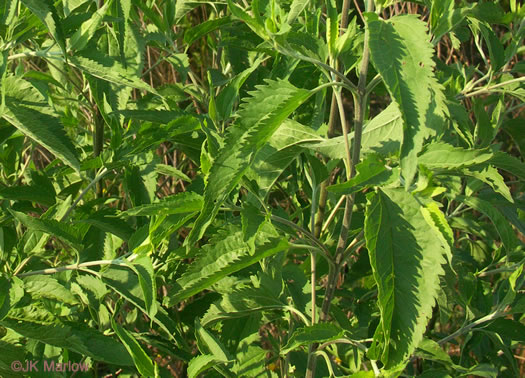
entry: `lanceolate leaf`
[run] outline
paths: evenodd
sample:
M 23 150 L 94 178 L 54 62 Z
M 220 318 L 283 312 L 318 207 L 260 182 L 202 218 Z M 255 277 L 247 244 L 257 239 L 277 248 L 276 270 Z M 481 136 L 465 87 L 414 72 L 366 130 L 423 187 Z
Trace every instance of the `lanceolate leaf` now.
M 466 197 L 460 196 L 456 198 L 467 205 L 487 216 L 491 221 L 499 234 L 507 252 L 511 252 L 518 243 L 518 240 L 514 231 L 507 220 L 490 202 L 474 197 Z
M 93 14 L 89 20 L 85 21 L 70 39 L 70 50 L 81 50 L 84 48 L 95 33 L 100 25 L 105 14 L 113 1 L 109 0 L 100 8 L 95 12 Z
M 2 117 L 26 135 L 45 147 L 56 156 L 77 171 L 79 171 L 80 165 L 75 148 L 66 134 L 63 127 L 58 118 L 41 95 L 27 81 L 11 76 L 4 78 L 2 91 L 5 91 L 5 111 L 2 115 Z
M 244 174 L 252 163 L 255 155 L 265 144 L 285 119 L 301 104 L 311 95 L 311 91 L 297 88 L 285 81 L 268 81 L 266 85 L 258 87 L 258 90 L 252 93 L 252 97 L 244 104 L 238 114 L 238 122 L 230 128 L 224 148 L 219 151 L 219 155 L 213 162 L 207 181 L 204 198 L 204 205 L 200 214 L 195 223 L 194 227 L 184 244 L 191 246 L 203 236 L 206 229 L 215 217 L 220 207 L 230 193 L 237 185 Z
M 115 332 L 126 348 L 133 359 L 134 363 L 138 370 L 141 375 L 147 377 L 151 377 L 155 376 L 153 363 L 149 357 L 138 342 L 126 329 L 121 326 L 112 318 L 111 321 L 112 327 Z
M 29 9 L 45 24 L 48 29 L 50 33 L 56 41 L 62 50 L 65 51 L 65 41 L 64 34 L 62 28 L 62 23 L 58 16 L 57 12 L 53 4 L 52 0 L 22 0 L 22 3 Z
M 397 104 L 393 103 L 375 117 L 364 125 L 362 137 L 362 144 L 361 151 L 363 155 L 374 152 L 384 155 L 391 155 L 398 152 L 400 147 L 403 136 L 403 120 Z M 343 159 L 346 155 L 344 142 L 344 138 L 341 136 L 334 138 L 325 140 L 320 142 L 316 142 L 305 144 L 305 147 L 313 149 L 331 158 L 338 159 Z M 353 138 L 353 131 L 349 136 L 349 143 Z
M 104 335 L 100 332 L 81 323 L 70 324 L 57 321 L 53 323 L 42 323 L 21 319 L 13 319 L 7 318 L 0 321 L 0 325 L 11 329 L 25 337 L 47 344 L 62 348 L 66 348 L 79 354 L 85 356 L 89 356 L 95 360 L 122 366 L 132 366 L 133 362 L 123 345 L 110 337 Z
M 208 288 L 222 278 L 253 264 L 262 259 L 284 250 L 289 246 L 286 240 L 281 238 L 270 226 L 266 226 L 259 231 L 255 239 L 255 252 L 251 254 L 251 249 L 248 243 L 243 241 L 243 236 L 242 231 L 237 231 L 226 237 L 219 240 L 215 240 L 215 243 L 204 247 L 202 252 L 195 260 L 184 274 L 176 282 L 180 289 L 174 292 L 167 299 L 168 304 L 175 304 Z
M 445 251 L 435 233 L 425 220 L 421 212 L 421 207 L 414 197 L 402 189 L 383 189 L 370 196 L 367 203 L 365 223 L 365 235 L 374 277 L 378 288 L 378 304 L 381 316 L 370 353 L 372 358 L 380 358 L 388 369 L 406 362 L 421 340 L 428 320 L 432 313 L 432 308 L 439 290 L 439 275 L 443 273 L 441 266 L 445 261 L 443 255 Z
M 459 147 L 455 147 L 445 143 L 440 142 L 436 143 L 433 143 L 426 147 L 424 151 L 418 158 L 418 162 L 425 165 L 429 168 L 434 168 L 451 169 L 465 167 L 480 164 L 485 162 L 493 157 L 492 152 L 488 149 L 464 149 Z
M 328 323 L 320 323 L 313 325 L 300 328 L 292 334 L 288 342 L 280 352 L 280 354 L 284 355 L 297 348 L 304 345 L 308 345 L 314 343 L 320 343 L 337 339 L 343 337 L 344 333 L 343 330 L 334 324 Z
M 421 150 L 424 138 L 434 135 L 443 128 L 445 105 L 442 90 L 433 73 L 433 52 L 426 29 L 425 23 L 413 15 L 395 16 L 387 21 L 369 18 L 368 24 L 370 35 L 369 45 L 372 62 L 381 76 L 392 98 L 399 106 L 404 122 L 403 142 L 401 148 L 401 165 L 407 188 L 411 184 L 417 169 L 417 154 Z
M 185 192 L 162 198 L 159 202 L 138 206 L 130 209 L 122 213 L 121 216 L 129 217 L 130 216 L 141 216 L 156 215 L 160 213 L 164 215 L 173 214 L 180 214 L 198 212 L 202 207 L 203 201 L 201 196 L 193 192 Z

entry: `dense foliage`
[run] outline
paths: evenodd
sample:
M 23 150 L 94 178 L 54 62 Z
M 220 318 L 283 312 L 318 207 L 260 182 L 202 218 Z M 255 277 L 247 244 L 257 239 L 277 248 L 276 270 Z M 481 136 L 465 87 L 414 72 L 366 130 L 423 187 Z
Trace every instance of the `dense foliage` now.
M 338 376 L 516 377 L 524 375 L 525 185 L 524 52 L 525 8 L 516 1 L 270 0 L 236 1 L 136 0 L 2 0 L 0 14 L 0 377 L 21 377 L 13 361 L 87 362 L 88 372 L 54 371 L 53 376 L 325 377 Z M 41 369 L 24 373 L 30 376 L 50 376 Z

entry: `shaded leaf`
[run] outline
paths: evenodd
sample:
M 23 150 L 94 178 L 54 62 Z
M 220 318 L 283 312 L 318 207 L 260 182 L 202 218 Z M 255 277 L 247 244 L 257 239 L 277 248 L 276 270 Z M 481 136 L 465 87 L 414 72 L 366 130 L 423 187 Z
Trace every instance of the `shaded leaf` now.
M 401 189 L 383 189 L 369 196 L 366 209 L 365 228 L 365 236 L 374 278 L 378 288 L 378 301 L 381 317 L 374 336 L 374 342 L 369 352 L 372 358 L 380 358 L 387 368 L 392 368 L 406 363 L 423 337 L 427 321 L 430 317 L 439 289 L 439 277 L 443 272 L 441 265 L 446 261 L 443 257 L 444 251 L 438 238 L 421 214 L 420 205 L 413 196 Z

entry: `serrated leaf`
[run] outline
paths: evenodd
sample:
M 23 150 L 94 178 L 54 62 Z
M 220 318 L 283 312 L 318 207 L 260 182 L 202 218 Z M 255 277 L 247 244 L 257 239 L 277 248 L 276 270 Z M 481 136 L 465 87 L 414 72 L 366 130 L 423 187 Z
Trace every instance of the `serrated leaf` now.
M 55 279 L 49 276 L 43 275 L 33 276 L 24 278 L 24 288 L 34 299 L 47 298 L 66 303 L 71 305 L 78 304 L 78 300 L 74 296 L 67 288 Z
M 323 141 L 323 139 L 311 129 L 293 120 L 287 119 L 282 124 L 272 136 L 267 143 L 257 154 L 249 172 L 246 173 L 247 177 L 256 181 L 259 187 L 259 193 L 262 197 L 266 196 L 273 185 L 277 180 L 281 174 L 289 165 L 303 150 L 302 145 Z
M 484 167 L 475 169 L 475 167 L 468 168 L 461 170 L 464 175 L 473 177 L 483 182 L 488 185 L 496 192 L 502 195 L 506 199 L 513 204 L 514 200 L 511 194 L 509 189 L 505 183 L 503 177 L 499 173 L 495 167 L 489 166 Z
M 75 222 L 79 223 L 83 223 L 92 225 L 106 232 L 108 232 L 118 237 L 123 240 L 127 241 L 131 236 L 134 231 L 124 220 L 120 219 L 115 216 L 109 216 L 102 214 L 92 214 L 86 219 L 82 219 Z
M 287 343 L 280 351 L 280 355 L 285 355 L 295 349 L 299 348 L 300 346 L 307 345 L 314 343 L 320 343 L 335 340 L 344 336 L 344 331 L 337 325 L 330 323 L 318 323 L 313 325 L 302 327 L 294 331 Z
M 380 358 L 387 369 L 406 363 L 423 337 L 427 321 L 430 317 L 439 289 L 439 276 L 444 273 L 441 266 L 445 261 L 443 256 L 444 250 L 440 242 L 421 214 L 420 205 L 413 196 L 401 189 L 383 189 L 368 198 L 365 217 L 365 236 L 374 278 L 378 289 L 378 304 L 381 316 L 380 323 L 377 327 L 372 348 L 373 358 Z
M 310 0 L 293 0 L 293 1 L 290 7 L 290 10 L 287 17 L 287 23 L 292 24 L 295 20 L 303 11 L 307 6 L 309 4 Z
M 491 158 L 489 162 L 491 164 L 498 168 L 502 169 L 516 176 L 521 179 L 525 180 L 525 164 L 519 159 L 504 152 L 496 152 Z
M 195 378 L 205 371 L 222 362 L 212 355 L 204 354 L 206 355 L 199 355 L 191 359 L 188 365 L 187 372 L 189 378 Z
M 65 51 L 65 42 L 64 33 L 62 29 L 62 25 L 63 21 L 58 17 L 58 14 L 51 0 L 20 0 L 24 5 L 42 21 L 58 44 L 64 53 Z
M 144 299 L 145 306 L 147 313 L 150 318 L 154 318 L 158 310 L 156 298 L 157 290 L 154 269 L 150 257 L 146 255 L 142 255 L 133 260 L 133 261 L 129 266 L 134 270 L 137 275 Z
M 250 247 L 247 243 L 243 241 L 243 235 L 242 231 L 237 231 L 229 235 L 203 247 L 202 252 L 189 267 L 187 271 L 177 280 L 177 285 L 181 289 L 167 297 L 167 302 L 171 305 L 175 304 L 210 287 L 212 284 L 229 275 L 255 263 L 266 257 L 273 255 L 288 248 L 288 244 L 286 240 L 281 238 L 271 226 L 266 225 L 258 233 L 255 239 L 255 250 L 253 254 L 250 253 Z
M 80 167 L 78 156 L 72 143 L 66 134 L 62 125 L 57 116 L 40 93 L 35 90 L 27 81 L 11 76 L 7 76 L 4 80 L 2 89 L 5 94 L 5 110 L 2 117 L 26 135 L 48 149 L 52 153 L 74 169 L 79 173 Z
M 56 194 L 51 193 L 40 186 L 17 186 L 7 187 L 0 189 L 0 199 L 17 200 L 23 200 L 35 202 L 39 203 L 46 206 L 50 206 L 54 205 L 56 200 L 55 196 Z
M 100 332 L 81 323 L 70 323 L 60 322 L 57 320 L 53 323 L 40 323 L 23 319 L 13 319 L 7 318 L 0 321 L 0 325 L 11 329 L 25 337 L 32 339 L 61 348 L 69 349 L 81 355 L 93 358 L 94 360 L 121 366 L 132 366 L 133 362 L 123 345 L 112 338 L 104 335 Z
M 127 217 L 132 216 L 149 216 L 161 213 L 165 215 L 172 214 L 180 214 L 197 212 L 202 209 L 203 201 L 202 196 L 193 192 L 184 192 L 165 197 L 155 203 L 137 206 L 121 213 L 121 216 Z
M 238 121 L 229 130 L 224 146 L 214 161 L 210 170 L 204 195 L 204 205 L 189 236 L 185 239 L 185 244 L 190 246 L 200 239 L 217 214 L 220 207 L 230 193 L 237 185 L 252 163 L 256 154 L 266 143 L 286 118 L 311 95 L 311 91 L 297 88 L 285 81 L 267 81 L 266 85 L 257 87 L 257 91 L 251 93 L 252 97 L 243 104 L 238 114 Z
M 515 233 L 509 223 L 501 213 L 489 202 L 476 197 L 468 197 L 458 196 L 456 199 L 487 216 L 491 221 L 499 234 L 507 252 L 508 253 L 512 252 L 515 247 L 519 243 Z
M 195 334 L 197 341 L 198 348 L 201 352 L 213 355 L 215 359 L 224 363 L 231 359 L 228 351 L 214 335 L 208 331 L 201 325 L 198 316 L 195 320 Z
M 101 7 L 97 9 L 97 11 L 92 14 L 90 19 L 82 23 L 80 27 L 73 35 L 70 40 L 70 50 L 80 50 L 84 49 L 95 33 L 102 22 L 103 18 L 113 2 L 113 0 L 109 0 Z
M 146 91 L 151 93 L 158 94 L 155 89 L 154 89 L 146 83 L 138 78 L 134 72 L 129 72 L 122 64 L 112 57 L 106 56 L 97 51 L 84 51 L 82 52 L 70 57 L 68 63 L 82 71 L 100 79 L 116 84 L 130 87 Z
M 184 35 L 184 42 L 188 45 L 190 45 L 198 39 L 207 34 L 219 28 L 232 22 L 231 17 L 227 15 L 227 17 L 209 20 L 192 27 L 187 30 Z
M 404 122 L 400 161 L 406 187 L 410 186 L 416 173 L 418 161 L 417 155 L 421 149 L 425 138 L 434 135 L 443 128 L 445 107 L 442 89 L 435 78 L 433 72 L 434 63 L 432 46 L 429 41 L 425 23 L 415 15 L 404 15 L 393 17 L 387 21 L 378 20 L 369 20 L 368 25 L 370 36 L 369 45 L 372 63 L 380 74 L 392 98 L 399 106 Z
M 375 117 L 364 125 L 362 137 L 362 146 L 361 151 L 363 155 L 370 153 L 377 153 L 381 155 L 391 155 L 399 151 L 403 135 L 403 119 L 396 103 L 391 103 L 388 107 Z M 344 137 L 340 136 L 335 138 L 327 139 L 321 142 L 305 144 L 305 147 L 310 148 L 327 156 L 334 159 L 344 159 L 346 155 L 344 141 Z M 349 143 L 352 142 L 354 133 L 349 133 Z
M 133 361 L 139 373 L 143 376 L 147 377 L 151 377 L 155 376 L 153 363 L 149 357 L 135 338 L 124 328 L 115 322 L 114 317 L 111 320 L 112 327 L 115 332 L 124 345 L 127 350 L 133 359 Z
M 448 221 L 436 202 L 429 202 L 425 207 L 421 207 L 421 209 L 423 216 L 429 225 L 436 233 L 436 235 L 441 242 L 441 244 L 445 251 L 450 264 L 452 261 L 452 253 L 451 249 L 454 245 L 454 238 L 452 229 L 448 223 Z
M 237 318 L 247 316 L 256 312 L 266 311 L 281 310 L 285 309 L 287 304 L 282 302 L 268 291 L 261 287 L 257 288 L 251 287 L 246 287 L 233 290 L 231 293 L 226 293 L 219 302 L 211 305 L 209 309 L 203 317 L 201 321 L 204 326 L 215 323 L 220 320 L 226 319 Z
M 356 166 L 357 175 L 344 183 L 332 185 L 326 188 L 328 191 L 342 194 L 350 194 L 372 186 L 386 185 L 394 181 L 399 178 L 399 169 L 387 169 L 383 161 L 381 161 L 377 155 L 371 154 Z
M 69 224 L 50 219 L 41 219 L 29 216 L 22 213 L 11 210 L 11 214 L 20 222 L 29 229 L 46 233 L 56 237 L 66 242 L 78 250 L 82 244 L 77 231 L 71 226 Z
M 186 182 L 190 182 L 192 181 L 188 176 L 178 169 L 177 169 L 172 166 L 164 164 L 156 164 L 155 167 L 155 171 L 160 174 L 169 176 L 186 181 Z
M 429 168 L 454 169 L 466 167 L 483 163 L 494 157 L 490 149 L 467 149 L 456 147 L 446 143 L 440 142 L 436 142 L 427 146 L 418 158 L 418 162 L 425 165 Z

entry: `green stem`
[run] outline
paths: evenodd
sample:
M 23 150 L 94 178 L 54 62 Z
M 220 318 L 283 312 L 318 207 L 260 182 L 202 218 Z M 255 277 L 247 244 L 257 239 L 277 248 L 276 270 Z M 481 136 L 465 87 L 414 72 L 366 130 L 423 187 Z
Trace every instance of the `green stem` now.
M 525 76 L 513 79 L 500 83 L 482 88 L 477 89 L 472 92 L 471 92 L 464 94 L 460 94 L 456 96 L 458 99 L 462 99 L 475 96 L 480 94 L 489 93 L 494 89 L 496 89 L 504 86 L 510 84 L 525 81 Z

